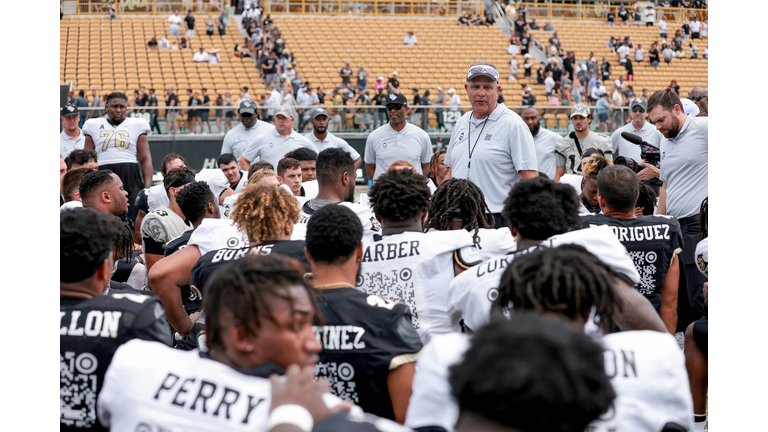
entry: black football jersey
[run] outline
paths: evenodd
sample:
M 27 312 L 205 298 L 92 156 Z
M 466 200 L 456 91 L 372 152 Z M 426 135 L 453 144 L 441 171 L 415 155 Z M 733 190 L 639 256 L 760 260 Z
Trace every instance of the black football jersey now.
M 172 338 L 170 327 L 165 317 L 165 312 L 158 298 L 139 294 L 112 292 L 88 299 L 76 298 L 60 298 L 60 430 L 106 430 L 97 420 L 96 405 L 97 397 L 103 385 L 104 375 L 118 346 L 134 338 L 152 341 L 158 341 L 170 345 Z
M 415 361 L 418 353 L 422 347 L 422 343 L 411 322 L 411 312 L 405 304 L 391 302 L 375 295 L 370 295 L 352 288 L 317 290 L 318 308 L 324 318 L 324 325 L 312 326 L 317 338 L 323 347 L 316 369 L 316 376 L 328 379 L 333 394 L 343 399 L 352 401 L 368 413 L 394 420 L 394 414 L 387 384 L 387 378 L 390 371 L 403 364 Z
M 180 287 L 181 295 L 183 303 L 188 314 L 201 310 L 202 302 L 199 296 L 190 289 L 190 285 L 188 284 Z M 185 248 L 194 230 L 194 229 L 186 231 L 180 236 L 163 245 L 164 253 L 166 257 L 176 252 Z
M 140 191 L 136 197 L 134 205 L 140 210 L 144 211 L 144 213 L 149 213 L 149 207 L 148 200 L 149 188 L 145 188 Z
M 649 300 L 658 311 L 661 304 L 661 294 L 666 274 L 675 255 L 681 252 L 683 247 L 683 239 L 679 222 L 673 217 L 662 215 L 651 215 L 630 219 L 619 219 L 604 215 L 582 216 L 582 227 L 586 228 L 596 225 L 607 225 L 611 227 L 618 240 L 625 246 L 640 276 L 640 281 L 635 284 L 635 289 Z

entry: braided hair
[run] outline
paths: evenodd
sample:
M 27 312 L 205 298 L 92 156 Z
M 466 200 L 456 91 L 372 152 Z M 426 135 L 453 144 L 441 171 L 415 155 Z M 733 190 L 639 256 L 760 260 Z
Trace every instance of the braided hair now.
M 700 209 L 699 222 L 700 220 L 700 238 L 704 239 L 708 237 L 708 196 L 702 202 Z
M 133 251 L 134 243 L 133 234 L 129 225 L 125 223 L 121 223 L 122 228 L 117 236 L 115 237 L 114 248 L 116 252 L 115 257 L 119 256 L 125 260 L 126 264 L 130 264 L 133 257 Z
M 464 179 L 451 178 L 443 182 L 436 190 L 430 202 L 428 214 L 424 227 L 425 233 L 431 228 L 442 231 L 451 229 L 451 221 L 460 216 L 464 230 L 474 231 L 473 238 L 475 245 L 479 245 L 478 232 L 480 228 L 490 228 L 485 214 L 490 212 L 484 199 L 484 195 L 480 188 L 471 181 Z
M 606 333 L 612 332 L 615 328 L 613 317 L 616 309 L 616 301 L 610 278 L 610 269 L 601 261 L 582 246 L 569 244 L 554 248 L 546 248 L 516 257 L 508 266 L 502 276 L 498 290 L 498 296 L 491 307 L 493 312 L 510 312 L 510 305 L 514 305 L 514 310 L 533 310 L 537 312 L 555 312 L 572 319 L 579 317 L 587 322 L 593 306 L 600 321 L 595 323 Z
M 395 169 L 384 173 L 374 182 L 369 192 L 370 203 L 374 211 L 384 220 L 390 222 L 398 222 L 421 217 L 421 213 L 428 210 L 431 195 L 424 176 L 407 169 Z

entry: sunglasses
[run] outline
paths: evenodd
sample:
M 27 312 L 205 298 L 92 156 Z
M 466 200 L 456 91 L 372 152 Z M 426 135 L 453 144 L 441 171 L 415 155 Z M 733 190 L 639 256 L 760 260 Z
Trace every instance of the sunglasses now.
M 632 112 L 637 113 L 645 113 L 645 109 L 641 108 L 632 108 Z
M 494 79 L 498 81 L 499 75 L 497 71 L 491 67 L 487 66 L 476 66 L 469 69 L 467 77 L 477 74 L 488 74 L 495 78 Z
M 403 108 L 404 108 L 405 105 L 401 104 L 391 104 L 386 106 L 388 111 L 399 110 Z
M 695 96 L 689 96 L 688 99 L 694 101 L 699 101 L 708 96 L 704 95 L 697 95 Z
M 247 113 L 243 113 L 239 115 L 242 117 L 246 118 L 250 118 L 254 115 L 253 114 Z

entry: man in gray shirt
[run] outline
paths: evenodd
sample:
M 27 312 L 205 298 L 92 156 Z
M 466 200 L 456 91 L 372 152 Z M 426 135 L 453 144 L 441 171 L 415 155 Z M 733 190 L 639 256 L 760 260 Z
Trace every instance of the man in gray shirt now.
M 96 90 L 92 90 L 92 93 L 93 99 L 90 104 L 90 107 L 94 108 L 97 107 L 101 107 L 102 103 L 100 99 Z M 87 115 L 88 118 L 95 118 L 100 117 L 102 113 L 101 110 L 92 110 L 94 111 L 90 111 Z
M 674 90 L 668 88 L 656 91 L 648 100 L 648 112 L 651 120 L 665 137 L 660 143 L 661 156 L 660 167 L 660 179 L 663 183 L 659 200 L 657 213 L 676 217 L 680 223 L 684 241 L 683 251 L 680 256 L 684 271 L 680 271 L 679 308 L 680 322 L 683 330 L 692 322 L 706 315 L 704 308 L 703 284 L 707 279 L 698 271 L 695 259 L 695 249 L 700 231 L 699 216 L 701 203 L 708 195 L 708 117 L 688 117 L 683 110 L 681 100 Z
M 446 110 L 443 108 L 434 108 L 435 116 L 436 114 L 438 132 L 444 129 L 446 133 L 448 130 L 443 123 L 443 119 L 442 112 Z M 444 91 L 442 87 L 437 87 L 438 95 L 435 100 L 434 105 L 446 105 L 446 100 Z

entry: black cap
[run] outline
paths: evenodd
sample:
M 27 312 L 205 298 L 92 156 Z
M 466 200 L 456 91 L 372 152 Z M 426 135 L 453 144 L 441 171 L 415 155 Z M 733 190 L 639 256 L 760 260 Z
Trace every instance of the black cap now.
M 65 106 L 62 110 L 62 114 L 61 115 L 62 117 L 78 115 L 80 114 L 77 106 L 73 104 L 70 103 Z
M 402 94 L 398 93 L 392 93 L 387 96 L 387 98 L 386 105 L 395 104 L 401 104 L 406 105 L 408 104 L 406 96 Z

